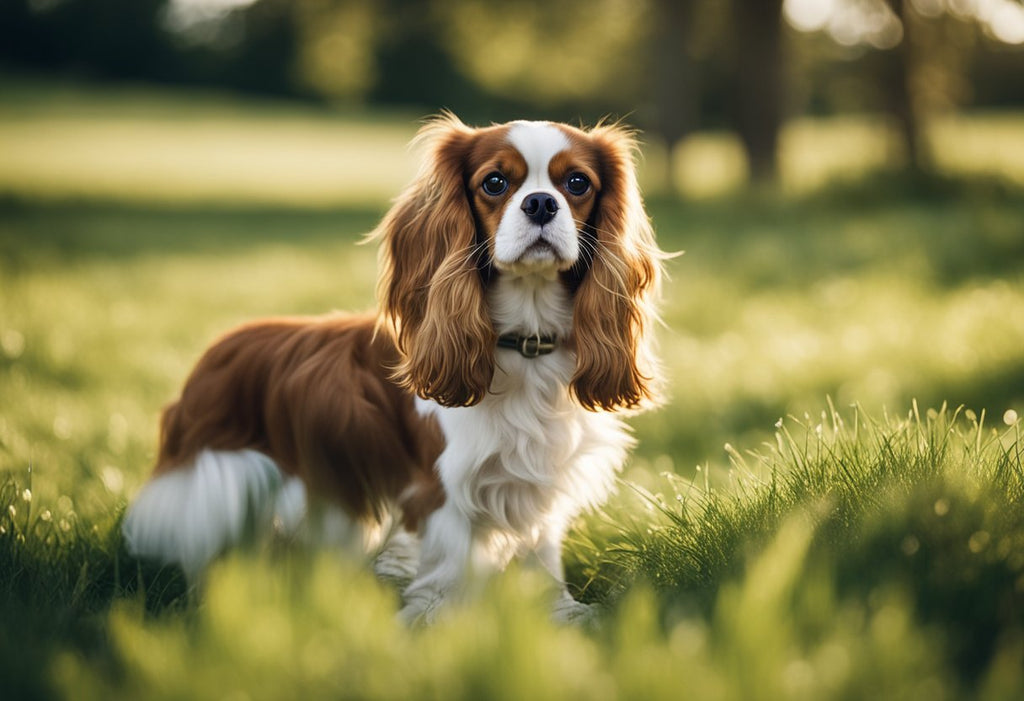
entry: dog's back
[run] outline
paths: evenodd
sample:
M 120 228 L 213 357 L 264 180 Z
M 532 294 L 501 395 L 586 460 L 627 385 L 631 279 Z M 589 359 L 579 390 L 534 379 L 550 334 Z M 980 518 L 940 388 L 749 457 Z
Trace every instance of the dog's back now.
M 156 472 L 126 516 L 124 530 L 129 548 L 136 554 L 181 564 L 188 571 L 198 571 L 221 550 L 241 540 L 247 532 L 270 524 L 293 531 L 306 521 L 308 492 L 318 495 L 317 501 L 341 506 L 341 511 L 328 519 L 327 530 L 370 530 L 386 521 L 395 506 L 405 527 L 412 530 L 444 500 L 433 466 L 444 444 L 434 421 L 416 414 L 411 394 L 389 379 L 399 356 L 388 333 L 375 334 L 374 317 L 334 315 L 315 319 L 277 319 L 246 325 L 226 335 L 206 352 L 185 384 L 180 399 L 164 411 Z

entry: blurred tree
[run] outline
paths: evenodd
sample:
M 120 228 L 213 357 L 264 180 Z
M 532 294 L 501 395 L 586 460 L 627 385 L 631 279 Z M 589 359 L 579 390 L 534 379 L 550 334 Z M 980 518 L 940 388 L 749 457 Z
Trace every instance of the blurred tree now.
M 102 78 L 142 78 L 165 80 L 174 75 L 179 66 L 170 42 L 160 22 L 168 0 L 54 0 L 47 2 L 28 0 L 3 0 L 0 4 L 0 60 L 19 66 L 27 66 Z
M 381 30 L 382 18 L 379 5 L 367 0 L 303 0 L 292 3 L 297 28 L 298 40 L 295 78 L 298 83 L 315 94 L 333 100 L 363 99 L 379 78 L 375 53 L 377 37 Z
M 446 18 L 437 10 L 443 3 L 418 0 L 380 0 L 376 6 L 385 19 L 377 43 L 377 57 L 379 76 L 371 95 L 373 101 L 388 104 L 416 105 L 435 111 L 442 106 L 465 113 L 471 104 L 483 99 L 480 89 L 456 65 L 451 53 L 444 45 Z
M 514 102 L 544 107 L 588 106 L 602 105 L 604 114 L 634 107 L 646 87 L 645 62 L 637 42 L 645 33 L 649 5 L 646 0 L 566 0 L 556 3 L 545 0 L 524 0 L 498 4 L 484 0 L 467 0 L 457 3 L 434 1 L 444 46 L 458 69 L 489 93 Z
M 966 0 L 834 0 L 826 6 L 806 1 L 789 3 L 800 10 L 813 9 L 813 22 L 794 11 L 787 15 L 796 28 L 818 33 L 834 42 L 830 51 L 819 42 L 801 38 L 799 72 L 806 103 L 819 111 L 884 111 L 894 119 L 900 154 L 895 158 L 915 173 L 926 173 L 934 167 L 927 127 L 930 116 L 971 104 L 1020 104 L 1024 99 L 1024 80 L 992 80 L 994 75 L 1019 77 L 1024 69 L 1024 46 L 1013 48 L 1003 42 L 1014 34 L 1002 22 L 1024 27 L 1024 1 L 993 0 L 985 3 Z
M 678 192 L 674 184 L 676 170 L 674 160 L 675 146 L 699 127 L 700 99 L 699 68 L 694 43 L 694 37 L 697 14 L 697 0 L 653 0 L 653 39 L 650 45 L 650 57 L 653 76 L 653 114 L 651 118 L 653 130 L 658 134 L 666 147 L 664 182 L 673 186 L 671 191 Z
M 295 17 L 289 0 L 257 0 L 208 12 L 191 14 L 173 5 L 164 22 L 179 54 L 183 69 L 174 77 L 177 82 L 220 86 L 249 92 L 279 95 L 310 95 L 295 79 L 295 66 L 300 37 Z
M 969 87 L 971 100 L 976 105 L 1004 107 L 1003 108 L 1024 106 L 1024 80 L 1020 80 L 1024 72 L 1024 43 L 1013 45 L 981 37 L 975 44 L 967 74 L 963 79 Z
M 984 41 L 985 18 L 980 14 L 948 11 L 952 3 L 944 5 L 936 0 L 885 0 L 902 25 L 902 39 L 895 48 L 881 51 L 885 57 L 879 83 L 885 88 L 886 106 L 898 124 L 907 167 L 915 173 L 928 173 L 934 168 L 933 154 L 927 134 L 928 119 L 937 113 L 963 108 L 977 99 L 976 91 L 970 77 L 972 67 L 985 53 L 979 50 L 982 43 L 993 43 L 992 39 Z M 1022 55 L 1018 50 L 1017 70 L 1024 70 L 1024 62 L 1019 61 Z M 1024 82 L 1016 81 L 1020 87 Z
M 286 94 L 295 92 L 296 55 L 302 45 L 291 0 L 260 0 L 248 7 L 236 11 L 241 36 L 226 49 L 224 75 L 223 80 L 233 87 L 253 92 L 262 92 L 274 94 Z
M 395 104 L 420 107 L 432 111 L 445 107 L 456 108 L 482 100 L 480 88 L 456 67 L 450 52 L 443 45 L 445 33 L 436 3 L 419 0 L 292 0 L 290 4 L 299 35 L 295 76 L 297 83 L 321 98 L 333 101 L 367 101 L 377 104 Z
M 920 62 L 917 52 L 920 44 L 921 19 L 913 9 L 913 4 L 907 0 L 885 0 L 902 27 L 902 40 L 888 50 L 890 66 L 882 74 L 883 88 L 888 110 L 896 119 L 909 168 L 916 172 L 930 171 L 931 159 L 929 148 L 922 131 L 923 107 L 920 93 L 917 89 L 915 78 Z
M 770 182 L 777 177 L 778 138 L 783 119 L 784 91 L 784 56 L 782 42 L 782 12 L 783 0 L 733 0 L 733 45 L 735 53 L 735 79 L 733 86 L 736 98 L 735 124 L 746 154 L 751 178 L 756 182 Z
M 776 176 L 779 132 L 787 113 L 885 111 L 894 117 L 906 162 L 917 171 L 930 168 L 926 119 L 937 111 L 969 104 L 1021 105 L 1024 101 L 1024 0 L 905 0 L 560 0 L 513 0 L 503 3 L 469 0 L 229 0 L 207 6 L 195 21 L 196 4 L 171 0 L 0 0 L 0 64 L 102 79 L 143 79 L 205 84 L 324 100 L 406 105 L 431 112 L 447 106 L 471 121 L 483 122 L 517 116 L 592 122 L 604 116 L 623 116 L 667 146 L 665 183 L 672 183 L 674 148 L 696 129 L 730 126 L 739 133 L 753 181 L 769 182 Z M 782 14 L 801 33 L 782 31 Z

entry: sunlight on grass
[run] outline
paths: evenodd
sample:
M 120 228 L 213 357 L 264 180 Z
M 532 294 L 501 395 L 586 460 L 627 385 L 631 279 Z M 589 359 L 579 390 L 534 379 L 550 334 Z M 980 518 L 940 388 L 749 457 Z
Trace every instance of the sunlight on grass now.
M 818 189 L 836 180 L 853 180 L 888 165 L 899 148 L 894 128 L 879 117 L 867 116 L 821 119 L 802 118 L 788 122 L 780 137 L 779 163 L 784 191 L 791 193 L 805 193 Z
M 936 121 L 931 132 L 937 165 L 945 172 L 966 175 L 977 175 L 998 174 L 1019 185 L 1024 184 L 1024 133 L 1019 116 L 1012 113 L 987 113 L 974 116 L 950 115 Z
M 670 406 L 638 419 L 640 464 L 667 463 L 684 473 L 750 432 L 761 436 L 781 414 L 813 409 L 829 394 L 841 407 L 856 401 L 876 413 L 916 399 L 1022 411 L 1019 380 L 1024 367 L 1024 294 L 1014 279 L 968 278 L 968 283 L 943 284 L 951 269 L 958 278 L 1013 259 L 1002 252 L 1004 234 L 1010 241 L 1019 213 L 1013 206 L 982 210 L 978 215 L 957 206 L 841 216 L 794 211 L 775 222 L 753 210 L 737 223 L 712 213 L 710 219 L 692 218 L 692 207 L 652 209 L 665 248 L 689 247 L 691 252 L 673 262 L 660 335 L 669 378 Z M 102 484 L 121 484 L 113 496 L 124 499 L 138 488 L 152 459 L 158 409 L 172 398 L 203 347 L 233 325 L 257 317 L 373 308 L 376 251 L 354 243 L 375 222 L 375 215 L 250 215 L 151 213 L 101 209 L 46 212 L 33 210 L 4 219 L 0 249 L 9 251 L 0 284 L 0 391 L 16 411 L 0 411 L 0 468 L 25 475 L 31 464 L 52 496 L 69 492 L 84 479 L 97 492 L 92 509 L 107 508 Z
M 900 406 L 912 396 L 960 395 L 989 378 L 1014 377 L 1024 361 L 1024 290 L 1001 281 L 943 292 L 904 277 L 870 276 L 829 280 L 807 290 L 764 292 L 751 296 L 720 279 L 716 281 L 700 275 L 694 279 L 678 281 L 670 289 L 678 299 L 699 298 L 735 300 L 739 308 L 714 320 L 713 327 L 700 332 L 701 323 L 688 323 L 690 316 L 709 314 L 709 309 L 683 306 L 670 309 L 662 344 L 670 369 L 674 413 L 650 416 L 644 426 L 665 422 L 661 430 L 679 435 L 678 416 L 700 417 L 700 423 L 729 421 L 729 414 L 740 407 L 777 405 L 777 397 L 786 396 L 789 411 L 808 409 L 818 405 L 824 392 L 830 393 L 840 407 L 858 402 L 874 411 Z
M 671 391 L 665 408 L 632 420 L 640 443 L 619 492 L 605 508 L 575 523 L 566 546 L 569 586 L 580 599 L 601 607 L 597 629 L 556 628 L 548 621 L 549 585 L 529 570 L 498 578 L 431 629 L 410 631 L 396 624 L 397 593 L 337 554 L 257 549 L 218 562 L 202 592 L 187 593 L 180 572 L 133 560 L 122 551 L 117 520 L 151 470 L 160 407 L 172 399 L 203 348 L 233 325 L 253 318 L 373 308 L 377 251 L 358 245 L 415 167 L 404 145 L 415 124 L 404 116 L 342 115 L 268 102 L 131 90 L 101 92 L 27 85 L 0 106 L 0 210 L 0 619 L 0 678 L 13 697 L 136 698 L 702 698 L 1020 698 L 1024 692 L 1024 521 L 1020 415 L 1024 415 L 1024 203 L 1015 191 L 959 181 L 922 194 L 894 180 L 770 202 L 758 197 L 680 202 L 652 198 L 650 209 L 662 247 L 687 253 L 671 262 L 660 339 Z M 795 121 L 783 136 L 783 190 L 799 196 L 836 178 L 871 173 L 891 146 L 885 126 L 869 119 Z M 1023 183 L 1020 116 L 973 115 L 932 125 L 946 173 L 991 173 Z M 689 193 L 708 197 L 728 189 L 743 175 L 739 147 L 729 136 L 702 133 L 682 146 L 679 177 Z M 646 175 L 660 169 L 655 152 Z
M 865 115 L 791 120 L 780 133 L 779 153 L 780 187 L 786 195 L 806 195 L 837 181 L 854 181 L 902 162 L 903 157 L 894 126 L 879 117 Z M 991 176 L 1024 186 L 1024 121 L 1019 114 L 979 114 L 937 117 L 930 126 L 929 133 L 938 173 L 950 177 Z M 681 192 L 691 198 L 708 198 L 739 190 L 745 185 L 747 174 L 742 147 L 736 134 L 723 132 L 701 132 L 685 139 L 675 150 L 675 176 Z M 664 156 L 659 153 L 648 159 L 652 165 L 663 164 Z M 659 183 L 647 182 L 655 188 Z
M 780 178 L 782 190 L 788 194 L 801 194 L 816 190 L 838 179 L 850 180 L 886 166 L 895 142 L 895 134 L 877 117 L 843 117 L 822 119 L 803 118 L 789 122 L 781 132 L 779 151 Z M 692 135 L 677 146 L 674 153 L 677 183 L 682 193 L 691 198 L 713 197 L 741 189 L 747 180 L 747 168 L 741 144 L 737 136 L 729 132 L 705 132 Z M 979 162 L 978 167 L 983 170 L 987 167 Z
M 706 133 L 691 136 L 678 145 L 673 152 L 675 178 L 679 188 L 686 196 L 697 198 L 714 196 L 736 189 L 745 181 L 747 168 L 741 146 L 734 135 L 726 133 Z M 640 173 L 641 183 L 645 183 L 644 173 Z
M 97 197 L 121 201 L 271 203 L 313 206 L 376 203 L 397 193 L 413 176 L 416 160 L 406 147 L 415 125 L 355 125 L 322 117 L 296 117 L 269 124 L 257 121 L 232 119 L 183 122 L 157 118 L 120 120 L 106 115 L 94 119 L 50 115 L 0 122 L 0 190 L 43 199 Z
M 822 413 L 822 428 L 789 420 L 779 428 L 776 448 L 734 458 L 735 479 L 716 488 L 675 482 L 676 501 L 648 495 L 659 507 L 647 523 L 627 517 L 603 548 L 604 563 L 634 562 L 633 584 L 605 614 L 600 628 L 591 631 L 553 626 L 545 613 L 553 591 L 536 572 L 511 570 L 427 630 L 408 630 L 396 623 L 397 596 L 362 569 L 331 556 L 233 557 L 216 564 L 205 587 L 204 604 L 183 615 L 145 616 L 138 600 L 119 601 L 110 613 L 109 630 L 120 675 L 114 677 L 67 650 L 53 660 L 53 673 L 63 691 L 78 698 L 307 697 L 480 699 L 485 698 L 677 699 L 682 692 L 700 699 L 861 698 L 892 697 L 961 698 L 973 687 L 985 698 L 1010 697 L 1024 689 L 1024 674 L 1010 660 L 1020 651 L 1005 597 L 1023 571 L 1024 518 L 1006 508 L 1024 495 L 1018 425 L 993 432 L 977 421 L 944 410 L 901 419 L 881 423 L 860 412 Z M 987 641 L 983 658 L 967 639 L 972 625 L 999 626 L 1008 633 Z M 981 587 L 961 618 L 947 607 L 971 581 Z
M 373 306 L 376 251 L 355 245 L 359 232 L 349 232 L 309 250 L 272 243 L 223 256 L 183 252 L 83 258 L 67 263 L 36 259 L 30 268 L 7 269 L 0 282 L 0 338 L 8 339 L 0 348 L 0 388 L 5 404 L 0 413 L 0 467 L 24 476 L 33 465 L 37 487 L 48 499 L 82 490 L 86 516 L 110 510 L 112 497 L 123 499 L 135 491 L 145 476 L 156 444 L 156 417 L 161 406 L 170 400 L 204 345 L 234 325 L 258 316 L 320 313 L 344 307 L 357 312 Z M 347 227 L 343 220 L 333 225 L 343 232 Z
M 192 92 L 177 93 L 142 89 L 97 89 L 12 83 L 0 108 L 0 191 L 38 199 L 101 197 L 117 201 L 258 203 L 314 206 L 377 203 L 393 196 L 413 177 L 415 158 L 406 145 L 416 128 L 418 115 L 347 114 L 271 100 L 230 98 L 214 93 Z

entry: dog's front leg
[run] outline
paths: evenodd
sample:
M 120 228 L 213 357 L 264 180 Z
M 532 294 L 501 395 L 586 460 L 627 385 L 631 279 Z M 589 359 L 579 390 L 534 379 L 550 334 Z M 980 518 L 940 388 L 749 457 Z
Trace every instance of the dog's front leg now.
M 561 523 L 550 524 L 542 530 L 535 551 L 535 555 L 546 571 L 553 577 L 557 584 L 558 591 L 552 612 L 553 619 L 560 623 L 587 623 L 594 617 L 593 607 L 575 600 L 569 592 L 566 585 L 562 557 L 562 547 L 566 526 Z
M 470 519 L 450 500 L 427 519 L 421 546 L 421 558 L 418 573 L 403 595 L 405 605 L 399 613 L 399 618 L 408 624 L 432 623 L 439 607 L 447 600 L 457 595 L 465 581 L 470 563 L 473 534 Z

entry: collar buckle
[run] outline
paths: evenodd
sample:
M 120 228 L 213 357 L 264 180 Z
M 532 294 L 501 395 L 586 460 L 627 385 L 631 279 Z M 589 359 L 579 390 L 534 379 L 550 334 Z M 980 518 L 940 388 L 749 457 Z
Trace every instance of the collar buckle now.
M 557 345 L 555 337 L 536 334 L 529 336 L 524 336 L 516 334 L 506 334 L 499 337 L 497 347 L 515 350 L 523 357 L 531 359 L 552 353 L 556 349 Z
M 521 355 L 527 358 L 535 358 L 545 353 L 550 353 L 554 348 L 554 344 L 549 342 L 545 344 L 538 334 L 534 336 L 526 336 L 519 339 L 519 345 L 517 349 Z

